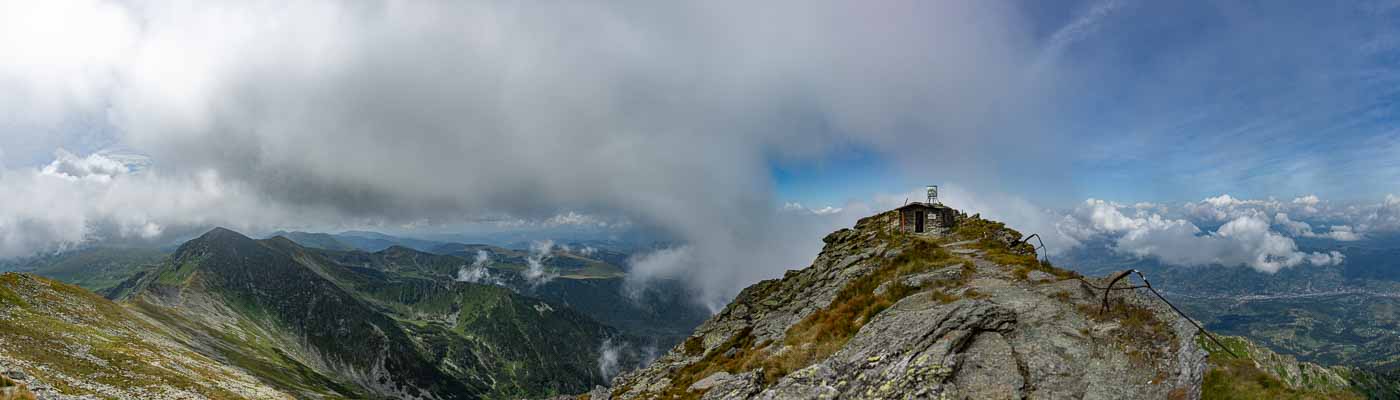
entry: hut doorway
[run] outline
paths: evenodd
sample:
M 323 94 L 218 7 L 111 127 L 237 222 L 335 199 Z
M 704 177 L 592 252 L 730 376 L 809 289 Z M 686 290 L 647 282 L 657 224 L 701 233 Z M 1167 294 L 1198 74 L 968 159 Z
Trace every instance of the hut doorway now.
M 925 227 L 926 215 L 924 211 L 915 211 L 915 233 L 921 233 L 925 232 Z

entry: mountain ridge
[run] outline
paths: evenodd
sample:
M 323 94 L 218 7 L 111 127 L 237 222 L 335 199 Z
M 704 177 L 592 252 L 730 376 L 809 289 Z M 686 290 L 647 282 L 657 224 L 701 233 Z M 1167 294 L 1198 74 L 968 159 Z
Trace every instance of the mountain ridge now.
M 8 273 L 6 279 L 31 283 L 27 296 L 56 296 L 49 293 L 69 293 L 76 309 L 108 309 L 112 318 L 89 321 L 92 328 L 110 330 L 133 324 L 144 327 L 136 343 L 163 343 L 174 354 L 187 354 L 244 381 L 260 395 L 249 396 L 184 386 L 184 398 L 327 398 L 461 399 L 538 397 L 581 392 L 607 379 L 599 363 L 607 349 L 615 369 L 640 362 L 638 353 L 625 347 L 631 339 L 573 310 L 493 286 L 419 278 L 390 271 L 370 275 L 324 258 L 319 250 L 307 249 L 284 237 L 256 240 L 228 229 L 216 228 L 179 246 L 169 259 L 156 269 L 137 274 L 109 294 L 118 302 L 60 283 Z M 111 354 L 59 364 L 58 369 L 0 348 L 0 361 L 9 360 L 30 373 L 26 375 L 58 392 L 136 398 L 134 393 L 103 387 L 81 389 L 91 382 L 102 382 L 105 366 L 114 362 Z M 98 331 L 66 323 L 68 312 L 56 312 L 51 332 L 74 336 L 67 341 L 104 341 Z M 0 315 L 27 311 L 28 303 L 4 300 L 8 289 L 0 284 Z M 242 382 L 225 376 L 205 376 L 194 381 Z M 153 375 L 154 379 L 177 379 L 182 373 L 166 371 Z M 11 339 L 36 340 L 43 332 L 28 333 Z M 159 358 L 143 358 L 130 361 L 142 366 Z M 30 312 L 22 315 L 47 321 L 53 318 Z M 67 360 L 51 354 L 38 361 Z
M 696 333 L 649 366 L 614 379 L 612 388 L 590 392 L 591 399 L 677 398 L 982 398 L 1067 396 L 1081 398 L 1194 398 L 1199 395 L 1208 355 L 1195 341 L 1196 329 L 1155 299 L 1133 292 L 1114 293 L 1109 312 L 1099 313 L 1100 298 L 1087 279 L 1041 262 L 1019 232 L 976 216 L 962 216 L 957 228 L 944 235 L 916 235 L 899 232 L 898 213 L 886 211 L 824 237 L 825 246 L 811 266 L 747 287 L 729 306 L 696 329 Z
M 1230 352 L 1213 345 L 1192 323 L 1166 303 L 1121 281 L 1106 295 L 1109 278 L 1084 277 L 1044 262 L 1016 231 L 994 221 L 962 216 L 957 227 L 943 234 L 915 235 L 900 232 L 896 213 L 887 212 L 861 220 L 824 238 L 826 245 L 811 266 L 748 286 L 729 306 L 696 329 L 695 333 L 648 367 L 621 376 L 588 394 L 588 399 L 684 398 L 1020 398 L 1065 397 L 1095 399 L 1138 398 L 1198 399 L 1203 398 L 1396 398 L 1400 393 L 1386 378 L 1353 368 L 1323 367 L 1277 354 L 1239 337 L 1226 337 Z

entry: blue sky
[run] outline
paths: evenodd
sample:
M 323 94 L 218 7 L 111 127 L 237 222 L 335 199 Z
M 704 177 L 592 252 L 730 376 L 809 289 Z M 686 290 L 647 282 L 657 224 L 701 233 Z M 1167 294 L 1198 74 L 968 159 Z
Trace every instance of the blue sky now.
M 821 159 L 785 163 L 775 162 L 769 165 L 780 198 L 801 202 L 809 206 L 840 206 L 850 201 L 867 199 L 871 193 L 896 193 L 910 188 L 911 182 L 902 172 L 877 153 L 869 149 L 847 148 L 835 152 Z
M 1394 5 L 1375 2 L 1185 2 L 1095 1 L 1070 4 L 1062 2 L 1020 2 L 1039 52 L 1068 37 L 1056 58 L 1065 71 L 1048 95 L 1052 111 L 1034 116 L 1039 119 L 1025 135 L 1042 138 L 1037 144 L 1053 147 L 1066 173 L 1052 179 L 1053 202 L 1062 205 L 1087 197 L 1166 201 L 1196 200 L 1224 193 L 1253 198 L 1297 196 L 1317 192 L 1337 200 L 1374 200 L 1400 190 L 1400 132 L 1396 128 L 1400 48 L 1400 14 Z M 771 168 L 781 194 L 798 202 L 838 202 L 853 193 L 887 190 L 891 186 L 918 187 L 922 179 L 939 181 L 937 174 L 908 172 L 903 178 L 859 179 L 864 171 L 888 171 L 892 162 L 878 150 L 840 149 L 796 172 L 781 165 Z M 823 193 L 813 187 L 837 188 Z

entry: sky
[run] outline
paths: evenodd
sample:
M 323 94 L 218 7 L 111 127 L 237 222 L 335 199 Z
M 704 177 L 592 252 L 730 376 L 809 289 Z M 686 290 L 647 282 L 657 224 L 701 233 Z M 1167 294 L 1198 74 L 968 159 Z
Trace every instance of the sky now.
M 1047 236 L 1053 249 L 1068 249 L 1090 240 L 1111 240 L 1116 251 L 1183 265 L 1249 266 L 1263 271 L 1344 263 L 1344 255 L 1298 247 L 1297 238 L 1356 241 L 1400 228 L 1400 132 L 1396 131 L 1400 4 L 1392 2 L 1164 2 L 1096 0 L 1077 2 L 706 2 L 584 1 L 555 4 L 504 2 L 201 2 L 65 0 L 38 2 L 0 0 L 0 257 L 18 257 L 107 242 L 162 243 L 221 225 L 246 232 L 361 229 L 442 234 L 476 225 L 643 230 L 677 245 L 635 259 L 636 280 L 670 277 L 688 280 L 707 302 L 721 302 L 747 284 L 803 266 L 815 256 L 823 234 L 921 195 L 924 184 L 941 185 L 946 203 Z

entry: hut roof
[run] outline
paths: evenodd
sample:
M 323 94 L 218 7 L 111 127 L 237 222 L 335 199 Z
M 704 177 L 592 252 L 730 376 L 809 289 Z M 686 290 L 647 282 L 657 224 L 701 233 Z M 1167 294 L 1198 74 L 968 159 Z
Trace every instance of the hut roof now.
M 911 202 L 903 206 L 896 209 L 897 210 L 901 210 L 917 208 L 930 209 L 949 209 L 951 208 L 940 203 Z

